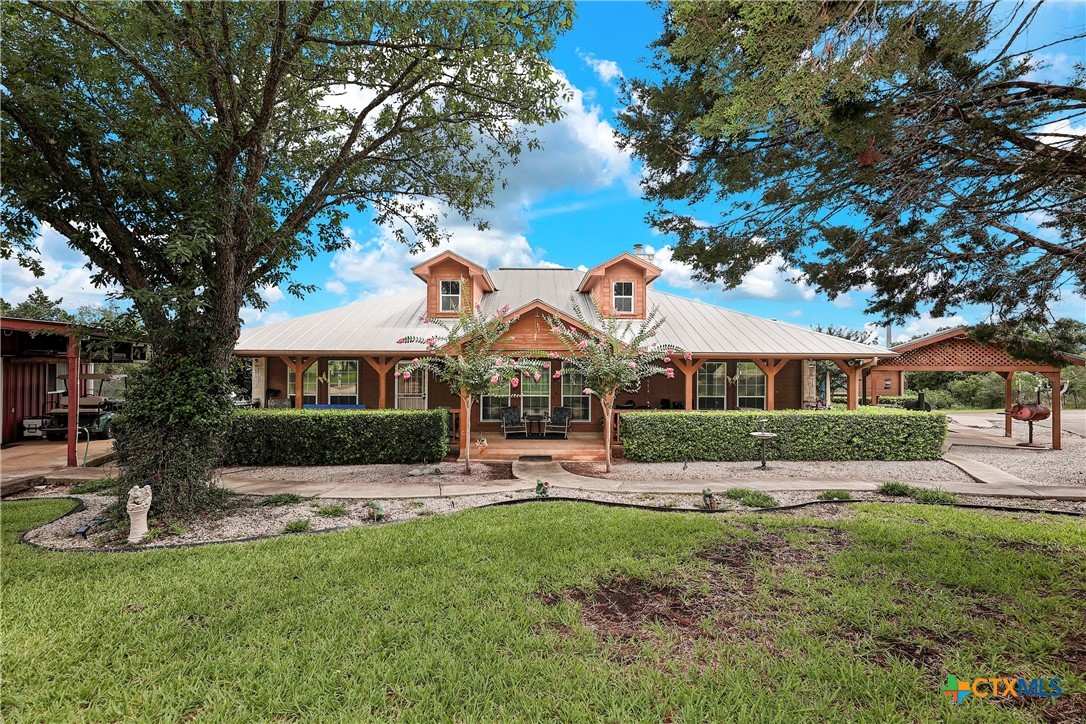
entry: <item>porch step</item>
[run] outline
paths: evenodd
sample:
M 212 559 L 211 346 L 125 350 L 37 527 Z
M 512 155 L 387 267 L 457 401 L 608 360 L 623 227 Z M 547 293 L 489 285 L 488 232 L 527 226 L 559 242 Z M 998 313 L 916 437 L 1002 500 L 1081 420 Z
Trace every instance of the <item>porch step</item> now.
M 552 456 L 548 455 L 522 455 L 518 460 L 522 462 L 552 462 Z

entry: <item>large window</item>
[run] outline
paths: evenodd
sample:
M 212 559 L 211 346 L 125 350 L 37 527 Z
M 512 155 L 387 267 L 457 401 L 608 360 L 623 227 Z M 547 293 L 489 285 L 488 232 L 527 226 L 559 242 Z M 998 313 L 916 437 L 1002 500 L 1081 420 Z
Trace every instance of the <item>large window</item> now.
M 764 372 L 755 364 L 750 362 L 740 362 L 738 366 L 737 399 L 737 407 L 742 408 L 765 409 L 766 403 L 766 380 Z
M 501 408 L 511 406 L 510 386 L 507 382 L 502 384 L 493 385 L 489 393 L 485 395 L 481 396 L 480 402 L 481 412 L 481 419 L 484 421 L 500 421 L 501 417 L 500 412 Z
M 522 374 L 520 396 L 521 408 L 524 414 L 542 414 L 551 412 L 550 397 L 550 375 L 546 374 L 546 370 L 541 370 L 540 378 L 537 382 L 530 374 Z
M 572 420 L 590 422 L 591 397 L 582 393 L 586 386 L 586 378 L 582 373 L 564 370 L 562 376 L 562 406 L 572 408 Z
M 456 280 L 442 280 L 440 283 L 440 308 L 441 312 L 458 312 L 461 304 L 461 282 Z
M 629 314 L 634 312 L 634 282 L 614 282 L 612 299 L 614 312 L 617 314 Z
M 697 371 L 697 409 L 708 410 L 727 410 L 727 369 L 726 362 L 707 362 Z
M 396 396 L 395 405 L 397 409 L 409 409 L 420 410 L 427 409 L 428 401 L 428 373 L 424 370 L 417 370 L 409 379 L 405 380 L 402 375 L 396 376 Z M 412 365 L 406 362 L 397 364 L 398 370 L 406 369 Z
M 333 404 L 343 404 L 354 405 L 358 404 L 359 387 L 358 360 L 330 360 L 328 364 L 328 403 Z
M 317 377 L 317 364 L 313 363 L 303 374 L 302 395 L 302 400 L 303 404 L 316 404 L 318 384 Z M 287 392 L 289 398 L 295 395 L 296 384 L 295 373 L 293 369 L 288 369 Z

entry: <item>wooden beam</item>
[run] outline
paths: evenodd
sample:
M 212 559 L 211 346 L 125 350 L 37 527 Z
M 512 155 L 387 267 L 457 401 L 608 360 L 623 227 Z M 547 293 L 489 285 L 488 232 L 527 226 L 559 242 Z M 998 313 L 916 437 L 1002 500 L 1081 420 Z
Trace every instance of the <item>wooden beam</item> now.
M 378 384 L 379 392 L 378 409 L 384 409 L 387 407 L 387 373 L 399 362 L 399 358 L 393 357 L 388 358 L 382 357 L 364 357 L 365 361 L 374 369 L 378 376 Z
M 698 361 L 673 360 L 673 364 L 684 374 L 685 381 L 684 404 L 684 409 L 688 411 L 693 410 L 693 391 L 694 377 L 696 373 L 705 363 L 707 359 L 696 360 Z
M 773 358 L 762 359 L 752 358 L 752 361 L 762 370 L 766 377 L 766 410 L 775 410 L 775 375 L 791 360 L 785 359 L 771 359 Z
M 854 410 L 858 408 L 857 389 L 857 374 L 860 368 L 850 366 L 843 360 L 834 359 L 834 363 L 846 374 L 847 382 L 847 409 Z
M 1048 373 L 1044 376 L 1050 381 L 1052 388 L 1052 401 L 1051 410 L 1052 432 L 1052 450 L 1060 450 L 1062 446 L 1061 409 L 1062 405 L 1061 396 L 1061 372 L 1057 371 L 1053 373 Z
M 1014 372 L 999 373 L 1005 380 L 1005 412 L 1009 414 L 1005 414 L 1005 431 L 1004 436 L 1008 438 L 1012 438 L 1012 426 L 1013 420 L 1009 413 L 1012 405 L 1013 391 L 1013 382 Z

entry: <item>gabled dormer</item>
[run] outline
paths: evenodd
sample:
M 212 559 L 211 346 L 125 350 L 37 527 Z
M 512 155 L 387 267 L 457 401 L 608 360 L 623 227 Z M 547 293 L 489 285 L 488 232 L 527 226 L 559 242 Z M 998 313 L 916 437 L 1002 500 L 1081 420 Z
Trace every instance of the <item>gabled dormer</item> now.
M 471 307 L 481 302 L 483 293 L 494 292 L 496 288 L 486 269 L 452 252 L 447 251 L 412 268 L 414 274 L 427 283 L 427 316 L 434 318 L 447 318 L 456 317 L 464 305 Z
M 578 287 L 578 291 L 595 297 L 601 313 L 605 316 L 622 318 L 643 319 L 647 313 L 646 292 L 648 285 L 662 274 L 661 269 L 648 261 L 643 254 L 625 252 L 588 271 Z

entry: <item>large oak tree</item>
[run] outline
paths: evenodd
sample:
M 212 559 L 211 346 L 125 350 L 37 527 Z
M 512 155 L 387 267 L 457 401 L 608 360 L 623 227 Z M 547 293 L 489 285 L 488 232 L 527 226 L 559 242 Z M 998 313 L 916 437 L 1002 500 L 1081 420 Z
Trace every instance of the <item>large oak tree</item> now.
M 627 85 L 629 103 L 621 119 L 625 143 L 646 163 L 645 193 L 655 204 L 650 219 L 657 229 L 678 235 L 674 258 L 692 265 L 701 279 L 735 287 L 755 265 L 780 255 L 783 265 L 799 269 L 803 280 L 834 296 L 855 288 L 871 292 L 870 312 L 895 322 L 928 309 L 937 316 L 967 304 L 982 304 L 998 317 L 1045 321 L 1052 300 L 1086 286 L 1086 139 L 1081 132 L 1086 112 L 1085 70 L 1079 61 L 1072 79 L 1058 79 L 1042 66 L 1045 53 L 1080 58 L 1085 36 L 1080 25 L 1042 48 L 1027 42 L 1038 4 L 856 1 L 852 2 L 673 2 L 665 7 L 665 29 L 655 45 L 654 76 Z
M 224 376 L 239 329 L 242 304 L 261 305 L 260 288 L 281 285 L 304 292 L 290 277 L 300 259 L 347 245 L 341 223 L 353 207 L 400 231 L 403 240 L 422 247 L 443 238 L 434 207 L 477 220 L 506 164 L 532 143 L 534 127 L 558 119 L 562 87 L 546 57 L 557 35 L 572 25 L 572 8 L 568 3 L 204 2 L 79 3 L 35 0 L 3 4 L 2 147 L 5 254 L 34 267 L 33 239 L 44 221 L 90 258 L 99 282 L 116 284 L 142 318 L 154 353 L 151 369 L 131 391 L 127 425 L 118 426 L 120 450 L 130 482 L 153 485 L 161 510 L 184 514 L 206 505 L 209 477 L 226 412 Z

